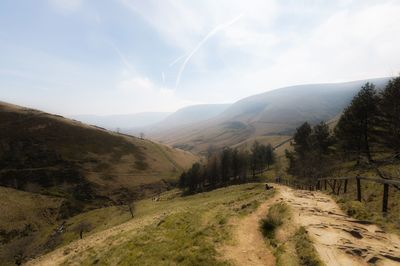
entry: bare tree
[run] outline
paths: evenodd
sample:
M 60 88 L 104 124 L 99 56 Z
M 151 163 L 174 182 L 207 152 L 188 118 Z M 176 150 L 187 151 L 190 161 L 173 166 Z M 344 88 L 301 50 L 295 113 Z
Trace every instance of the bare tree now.
M 127 205 L 129 209 L 130 215 L 131 213 L 131 218 L 134 218 L 134 206 L 133 202 L 128 203 Z
M 84 238 L 83 237 L 83 233 L 85 232 L 89 232 L 91 231 L 93 227 L 91 223 L 83 221 L 77 225 L 74 229 L 75 232 L 79 233 L 80 239 Z

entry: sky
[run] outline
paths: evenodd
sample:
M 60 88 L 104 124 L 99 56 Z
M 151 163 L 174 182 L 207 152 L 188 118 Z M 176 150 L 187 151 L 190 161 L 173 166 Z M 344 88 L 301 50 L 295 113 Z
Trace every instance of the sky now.
M 187 105 L 206 103 L 229 103 L 251 95 L 282 87 L 301 84 L 337 82 L 398 75 L 400 71 L 400 1 L 344 0 L 329 1 L 325 0 L 204 0 L 200 1 L 160 0 L 1 0 L 0 5 L 0 100 L 64 115 L 91 114 L 103 115 L 161 111 L 170 112 Z

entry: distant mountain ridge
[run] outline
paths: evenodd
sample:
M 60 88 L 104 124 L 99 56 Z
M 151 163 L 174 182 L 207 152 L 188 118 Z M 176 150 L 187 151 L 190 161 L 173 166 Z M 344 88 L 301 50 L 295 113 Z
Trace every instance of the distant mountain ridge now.
M 381 78 L 361 80 L 341 83 L 311 84 L 286 87 L 247 97 L 232 104 L 222 113 L 208 120 L 187 126 L 176 127 L 172 126 L 161 129 L 155 128 L 147 134 L 155 139 L 174 146 L 197 152 L 204 152 L 210 146 L 220 147 L 227 146 L 232 146 L 258 136 L 274 136 L 291 135 L 296 127 L 305 121 L 312 123 L 330 120 L 339 114 L 365 82 L 372 82 L 378 87 L 384 86 L 390 78 Z
M 153 128 L 166 128 L 186 125 L 208 120 L 217 116 L 224 112 L 232 104 L 201 104 L 189 106 L 182 108 L 175 112 L 171 114 L 164 119 L 158 123 L 151 126 Z

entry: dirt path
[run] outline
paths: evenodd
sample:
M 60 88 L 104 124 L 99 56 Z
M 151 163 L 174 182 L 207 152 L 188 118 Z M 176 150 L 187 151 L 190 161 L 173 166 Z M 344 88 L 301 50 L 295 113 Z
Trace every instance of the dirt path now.
M 398 236 L 384 232 L 375 225 L 355 220 L 349 217 L 342 212 L 339 207 L 329 196 L 319 192 L 313 192 L 301 190 L 293 190 L 284 186 L 278 186 L 279 190 L 279 197 L 284 201 L 291 206 L 294 214 L 294 220 L 298 225 L 305 226 L 314 243 L 314 245 L 324 263 L 328 266 L 333 265 L 337 266 L 360 265 L 400 265 L 400 240 Z
M 234 226 L 234 238 L 235 244 L 233 245 L 221 247 L 220 252 L 224 258 L 233 262 L 237 265 L 251 266 L 266 265 L 275 265 L 275 259 L 270 250 L 269 250 L 259 229 L 259 221 L 266 216 L 267 213 L 270 206 L 276 201 L 277 197 L 275 197 L 268 200 L 258 207 L 254 212 L 242 219 L 237 218 L 231 222 Z

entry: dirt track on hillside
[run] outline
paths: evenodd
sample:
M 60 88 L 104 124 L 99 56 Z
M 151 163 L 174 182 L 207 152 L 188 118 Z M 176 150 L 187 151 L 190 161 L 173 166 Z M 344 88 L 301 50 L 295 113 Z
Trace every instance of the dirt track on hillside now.
M 277 195 L 262 204 L 254 212 L 243 218 L 235 218 L 230 222 L 233 226 L 233 233 L 234 243 L 218 249 L 223 258 L 231 261 L 238 265 L 254 266 L 263 265 L 275 265 L 275 259 L 271 252 L 268 248 L 259 229 L 259 221 L 266 216 L 270 206 L 276 202 L 284 201 L 291 207 L 294 218 L 295 226 L 304 226 L 307 230 L 321 259 L 327 266 L 372 265 L 400 265 L 400 240 L 398 236 L 384 232 L 377 226 L 352 219 L 343 213 L 335 202 L 326 194 L 301 190 L 294 190 L 288 187 L 275 185 L 278 189 Z M 115 244 L 122 239 L 112 239 L 117 235 L 121 237 L 152 222 L 160 217 L 149 217 L 147 218 L 129 222 L 95 234 L 74 242 L 27 263 L 27 265 L 59 265 L 77 255 L 86 252 L 91 248 L 101 249 L 108 245 Z M 79 258 L 77 260 L 74 265 L 79 265 Z
M 219 251 L 223 258 L 232 262 L 236 265 L 256 266 L 269 265 L 275 265 L 275 258 L 269 249 L 268 249 L 263 237 L 259 229 L 259 222 L 261 219 L 266 217 L 269 207 L 276 201 L 277 197 L 276 196 L 270 199 L 269 199 L 258 207 L 256 211 L 241 219 L 236 218 L 230 222 L 234 227 L 233 237 L 234 239 L 234 244 L 232 245 L 223 246 Z
M 327 266 L 370 265 L 400 265 L 400 240 L 398 236 L 383 232 L 380 228 L 375 225 L 356 220 L 344 214 L 332 198 L 325 194 L 318 192 L 313 192 L 301 190 L 294 190 L 284 186 L 279 186 L 279 198 L 290 205 L 293 211 L 294 220 L 297 224 L 305 227 L 309 234 L 320 257 Z
M 304 226 L 313 242 L 316 249 L 322 261 L 328 266 L 389 265 L 400 265 L 400 240 L 398 236 L 384 232 L 375 225 L 356 220 L 344 214 L 334 200 L 326 194 L 301 190 L 294 190 L 285 186 L 274 185 L 278 188 L 277 196 L 263 203 L 255 212 L 244 218 L 233 220 L 234 230 L 233 235 L 235 243 L 230 246 L 225 246 L 220 249 L 221 256 L 239 266 L 256 265 L 275 265 L 275 259 L 267 247 L 259 230 L 259 221 L 266 216 L 269 208 L 274 202 L 283 201 L 291 207 L 294 222 L 296 227 Z

